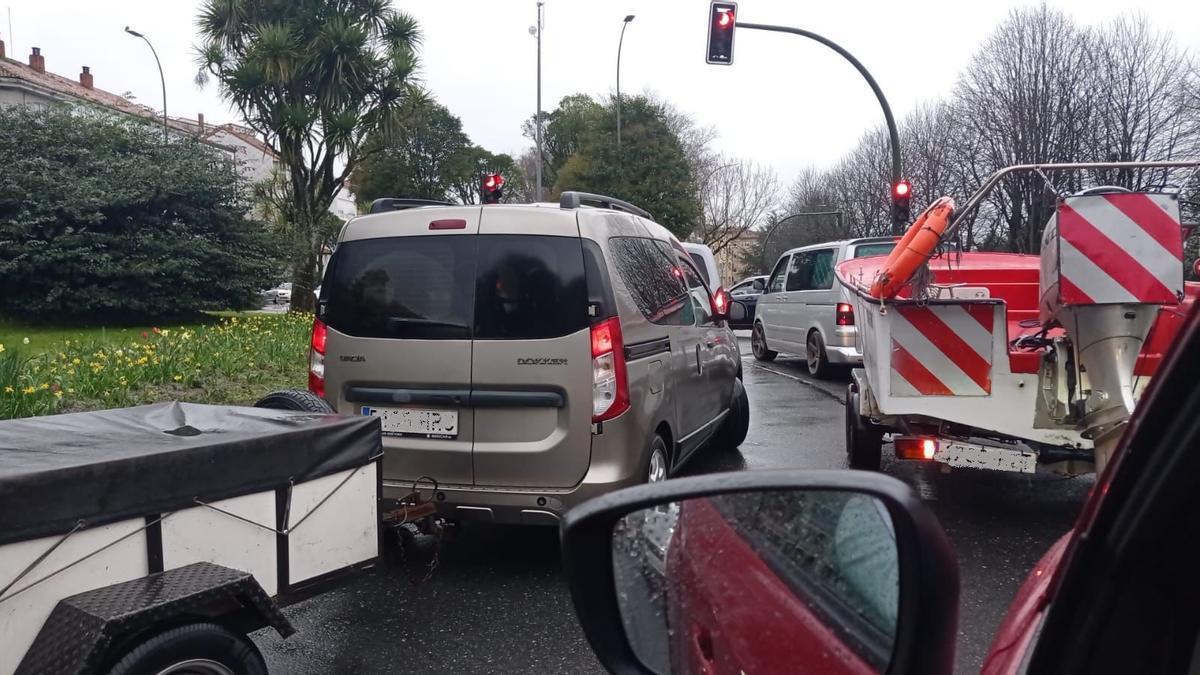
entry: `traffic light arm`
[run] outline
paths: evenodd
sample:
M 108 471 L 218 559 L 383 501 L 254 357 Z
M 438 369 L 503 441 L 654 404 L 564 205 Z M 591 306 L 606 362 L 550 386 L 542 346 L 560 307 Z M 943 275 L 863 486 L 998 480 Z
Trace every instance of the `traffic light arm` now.
M 882 108 L 888 129 L 892 158 L 892 181 L 893 185 L 902 179 L 902 166 L 897 126 L 890 107 L 880 87 L 866 68 L 853 55 L 836 43 L 820 35 L 801 29 L 791 27 L 736 21 L 735 27 L 747 29 L 789 33 L 812 39 L 834 50 L 852 64 L 864 78 L 872 89 Z

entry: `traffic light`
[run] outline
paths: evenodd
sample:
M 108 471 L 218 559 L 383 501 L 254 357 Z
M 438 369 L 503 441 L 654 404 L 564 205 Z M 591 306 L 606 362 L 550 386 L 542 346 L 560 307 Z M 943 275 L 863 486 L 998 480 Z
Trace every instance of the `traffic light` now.
M 911 184 L 907 179 L 902 179 L 892 185 L 892 210 L 894 222 L 903 222 L 907 223 L 911 217 L 911 210 L 912 188 Z
M 707 56 L 706 62 L 710 64 L 728 65 L 732 63 L 737 4 L 733 2 L 712 2 L 710 6 L 710 14 Z
M 481 191 L 482 197 L 483 204 L 494 204 L 499 203 L 503 195 L 504 177 L 498 174 L 485 175 L 482 181 L 482 187 Z

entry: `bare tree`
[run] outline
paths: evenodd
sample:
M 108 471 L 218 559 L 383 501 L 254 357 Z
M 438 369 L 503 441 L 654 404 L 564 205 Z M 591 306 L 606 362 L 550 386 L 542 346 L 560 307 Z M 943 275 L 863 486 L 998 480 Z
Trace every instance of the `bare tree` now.
M 773 170 L 746 160 L 731 160 L 718 156 L 716 167 L 707 178 L 702 177 L 701 198 L 703 209 L 703 220 L 693 231 L 693 237 L 707 245 L 717 254 L 744 237 L 751 231 L 765 225 L 768 214 L 776 205 L 779 194 L 779 183 Z
M 1144 17 L 1120 17 L 1100 31 L 1092 42 L 1090 65 L 1095 79 L 1090 91 L 1094 99 L 1094 117 L 1088 127 L 1093 158 L 1117 161 L 1165 160 L 1196 152 L 1200 130 L 1198 111 L 1189 109 L 1188 90 L 1191 67 L 1185 54 L 1180 50 L 1171 35 L 1156 31 Z M 1099 177 L 1099 181 L 1134 189 L 1163 184 L 1167 177 L 1165 170 L 1141 170 L 1137 171 L 1106 172 Z
M 1092 100 L 1088 89 L 1093 83 L 1088 66 L 1091 33 L 1076 26 L 1065 14 L 1042 5 L 1036 9 L 1014 10 L 974 56 L 955 88 L 954 110 L 978 137 L 980 158 L 986 166 L 996 168 L 1012 164 L 1072 161 L 1084 158 Z M 1039 176 L 1020 175 L 1009 179 L 995 193 L 989 204 L 1004 225 L 1003 231 L 993 231 L 987 245 L 1017 251 L 1033 251 L 1054 205 L 1053 195 L 1048 195 Z

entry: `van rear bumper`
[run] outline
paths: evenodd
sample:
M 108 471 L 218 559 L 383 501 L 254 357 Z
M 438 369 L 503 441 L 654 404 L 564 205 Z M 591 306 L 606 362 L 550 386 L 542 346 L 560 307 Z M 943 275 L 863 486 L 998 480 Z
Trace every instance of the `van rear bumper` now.
M 861 351 L 856 347 L 846 347 L 826 346 L 826 355 L 829 362 L 841 365 L 859 365 L 863 364 L 863 356 Z
M 456 485 L 440 485 L 433 497 L 440 515 L 449 519 L 507 524 L 542 525 L 557 526 L 563 514 L 571 508 L 589 499 L 639 482 L 634 476 L 625 479 L 607 482 L 589 482 L 587 477 L 575 487 L 563 489 L 511 487 L 487 487 Z M 400 499 L 412 492 L 412 482 L 385 480 L 383 482 L 383 498 Z

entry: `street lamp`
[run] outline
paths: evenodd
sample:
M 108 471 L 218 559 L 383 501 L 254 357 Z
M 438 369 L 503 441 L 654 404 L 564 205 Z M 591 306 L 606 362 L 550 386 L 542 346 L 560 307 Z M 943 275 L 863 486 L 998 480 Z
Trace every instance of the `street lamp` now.
M 764 258 L 768 252 L 767 245 L 771 237 L 783 222 L 795 218 L 806 216 L 820 216 L 835 215 L 838 229 L 842 231 L 843 213 L 841 210 L 830 210 L 828 211 L 800 212 L 786 216 L 778 220 L 769 228 L 760 245 L 760 249 Z M 847 231 L 846 236 L 849 236 Z
M 627 26 L 634 20 L 635 16 L 631 14 L 626 16 L 624 19 L 619 41 L 617 61 L 616 80 L 616 116 L 617 122 L 616 131 L 616 135 L 618 155 L 618 161 L 620 161 L 621 153 L 621 103 L 620 80 L 620 66 L 623 43 L 623 39 Z
M 541 48 L 543 25 L 543 7 L 544 3 L 539 1 L 537 5 L 537 26 L 530 26 L 529 33 L 537 39 L 537 105 L 535 117 L 535 130 L 537 159 L 536 170 L 536 201 L 542 201 L 543 169 L 541 102 Z
M 135 37 L 143 39 L 150 48 L 157 64 L 160 75 L 160 79 L 162 87 L 163 113 L 163 125 L 164 143 L 168 142 L 167 104 L 166 97 L 165 79 L 159 58 L 153 46 L 147 38 L 142 34 L 133 30 L 129 26 L 125 26 L 125 32 Z

